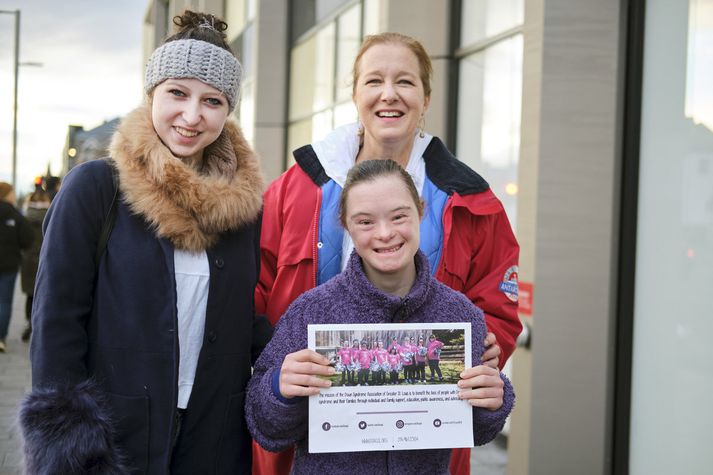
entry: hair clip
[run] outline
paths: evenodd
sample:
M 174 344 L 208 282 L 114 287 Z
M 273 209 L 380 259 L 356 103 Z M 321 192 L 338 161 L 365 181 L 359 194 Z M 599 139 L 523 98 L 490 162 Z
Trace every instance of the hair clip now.
M 212 16 L 211 15 L 210 19 L 209 21 L 208 18 L 201 19 L 203 20 L 199 23 L 198 27 L 203 28 L 207 28 L 213 30 L 217 32 L 218 30 L 215 28 L 214 23 L 214 17 Z

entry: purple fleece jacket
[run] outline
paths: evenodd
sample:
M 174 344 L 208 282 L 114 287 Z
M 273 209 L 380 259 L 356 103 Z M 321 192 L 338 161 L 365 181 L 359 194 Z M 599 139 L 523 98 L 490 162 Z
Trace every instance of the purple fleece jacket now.
M 419 251 L 416 257 L 417 276 L 413 287 L 405 298 L 387 294 L 377 289 L 366 277 L 359 256 L 353 252 L 346 270 L 324 284 L 305 293 L 293 302 L 277 324 L 274 335 L 256 363 L 247 391 L 246 420 L 253 438 L 268 451 L 280 451 L 297 444 L 292 474 L 323 474 L 343 472 L 347 466 L 350 473 L 387 474 L 447 474 L 451 450 L 447 449 L 310 454 L 308 450 L 308 410 L 307 397 L 285 403 L 272 391 L 273 374 L 280 369 L 285 355 L 307 347 L 307 324 L 356 323 L 414 323 L 471 321 L 472 325 L 472 360 L 474 365 L 481 364 L 486 328 L 482 311 L 473 305 L 464 295 L 449 288 L 431 277 L 425 256 Z M 475 445 L 482 445 L 492 440 L 502 429 L 504 423 L 514 404 L 514 393 L 510 381 L 501 374 L 505 384 L 503 406 L 495 411 L 473 408 L 473 426 Z

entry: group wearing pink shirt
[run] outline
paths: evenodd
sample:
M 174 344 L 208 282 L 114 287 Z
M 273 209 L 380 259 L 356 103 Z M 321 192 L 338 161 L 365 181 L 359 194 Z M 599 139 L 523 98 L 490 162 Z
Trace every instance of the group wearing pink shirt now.
M 426 344 L 424 336 L 419 336 L 417 345 L 413 337 L 404 337 L 402 344 L 398 344 L 397 339 L 393 336 L 386 350 L 382 340 L 375 340 L 371 341 L 354 339 L 351 348 L 348 340 L 342 341 L 342 347 L 337 349 L 338 367 L 342 372 L 341 385 L 380 385 L 387 384 L 387 373 L 389 377 L 388 384 L 400 384 L 399 373 L 403 368 L 403 381 L 410 384 L 431 382 L 444 380 L 440 366 L 440 353 L 445 343 L 438 340 L 435 335 L 431 334 Z M 427 362 L 430 372 L 430 379 L 426 379 L 426 366 Z

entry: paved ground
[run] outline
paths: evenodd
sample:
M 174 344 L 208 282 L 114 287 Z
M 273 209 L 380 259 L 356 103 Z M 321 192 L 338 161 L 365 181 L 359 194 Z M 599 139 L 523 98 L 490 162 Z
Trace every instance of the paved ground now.
M 22 474 L 19 437 L 15 426 L 17 405 L 23 394 L 31 388 L 30 367 L 28 355 L 28 345 L 19 340 L 21 333 L 24 328 L 24 310 L 25 296 L 20 292 L 18 279 L 18 285 L 16 289 L 11 322 L 7 343 L 8 351 L 4 354 L 0 353 L 0 475 L 18 475 Z M 498 439 L 487 445 L 473 450 L 472 461 L 472 473 L 478 475 L 504 475 L 507 460 L 506 441 L 504 437 Z
M 505 475 L 507 463 L 507 438 L 501 435 L 490 443 L 483 446 L 472 449 L 471 464 L 471 474 L 478 475 Z
M 13 305 L 13 311 L 7 343 L 8 351 L 4 354 L 0 353 L 0 475 L 17 475 L 22 473 L 20 465 L 20 449 L 19 438 L 15 426 L 17 405 L 23 394 L 29 390 L 31 384 L 28 351 L 28 345 L 19 340 L 24 326 L 24 312 L 25 296 L 19 289 L 19 275 Z

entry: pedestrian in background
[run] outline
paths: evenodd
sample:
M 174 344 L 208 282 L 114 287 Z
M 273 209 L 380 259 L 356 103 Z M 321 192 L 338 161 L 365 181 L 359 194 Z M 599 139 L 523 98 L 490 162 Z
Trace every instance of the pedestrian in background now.
M 51 199 L 49 195 L 42 187 L 41 179 L 35 185 L 35 191 L 27 198 L 25 206 L 25 217 L 35 233 L 36 238 L 31 246 L 22 252 L 21 275 L 21 287 L 26 296 L 25 309 L 26 325 L 21 337 L 24 342 L 29 341 L 31 334 L 31 314 L 35 283 L 39 260 L 39 256 L 42 243 L 42 224 L 50 204 Z
M 0 353 L 4 353 L 7 349 L 6 342 L 12 310 L 15 284 L 17 274 L 21 261 L 21 251 L 32 245 L 35 235 L 29 223 L 16 208 L 16 198 L 13 186 L 5 182 L 0 182 Z
M 291 302 L 304 292 L 332 278 L 346 267 L 354 244 L 338 223 L 335 212 L 348 170 L 362 159 L 392 158 L 411 175 L 427 207 L 421 226 L 421 249 L 427 258 L 434 278 L 463 294 L 484 312 L 488 331 L 483 363 L 494 368 L 503 366 L 512 353 L 522 326 L 517 313 L 517 271 L 519 248 L 503 206 L 484 178 L 453 156 L 440 139 L 426 133 L 425 115 L 431 100 L 432 63 L 423 46 L 413 38 L 396 33 L 383 33 L 365 38 L 353 64 L 353 100 L 358 113 L 359 122 L 338 128 L 321 141 L 301 147 L 293 152 L 296 164 L 270 185 L 266 193 L 261 242 L 261 273 L 256 295 L 256 308 L 275 324 Z M 262 475 L 286 475 L 290 470 L 291 453 L 271 454 L 256 447 L 255 473 Z M 458 449 L 453 452 L 451 474 L 470 475 L 470 449 Z
M 259 222 L 264 184 L 259 162 L 231 115 L 237 105 L 242 67 L 226 43 L 226 23 L 212 15 L 187 11 L 173 19 L 178 31 L 153 52 L 147 64 L 145 80 L 146 102 L 124 118 L 112 138 L 110 152 L 117 175 L 119 196 L 113 201 L 116 185 L 111 164 L 102 160 L 88 162 L 71 169 L 47 214 L 34 302 L 31 354 L 33 392 L 25 399 L 19 415 L 25 441 L 25 463 L 30 473 L 237 474 L 251 471 L 251 440 L 244 421 L 244 391 L 251 374 L 251 363 L 272 332 L 267 320 L 254 318 L 254 292 L 259 270 Z M 108 219 L 114 226 L 103 251 L 99 244 Z

